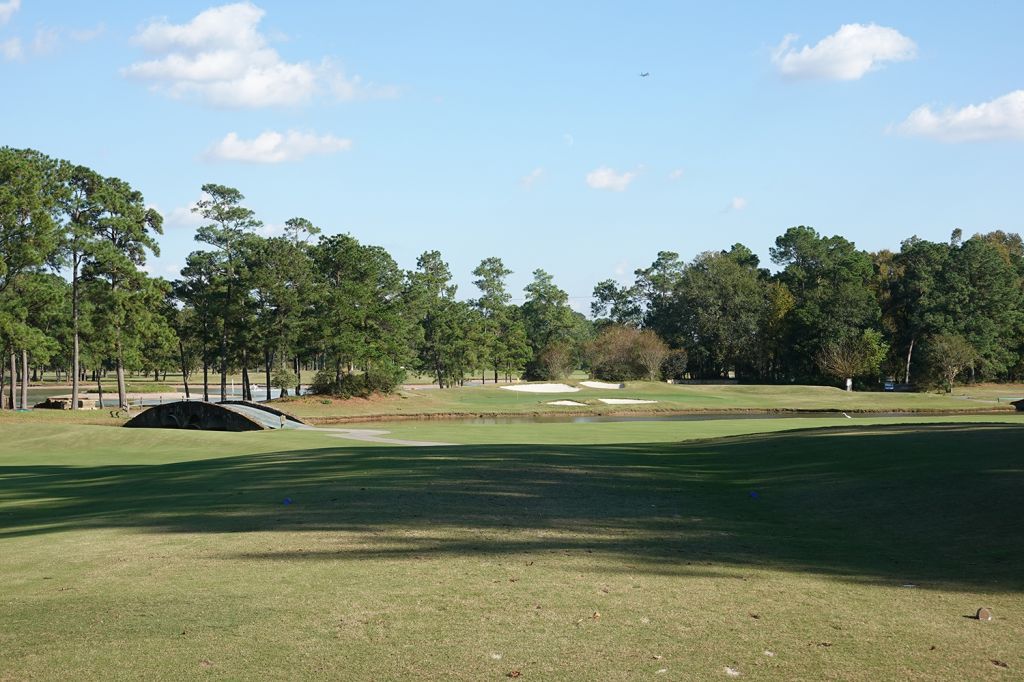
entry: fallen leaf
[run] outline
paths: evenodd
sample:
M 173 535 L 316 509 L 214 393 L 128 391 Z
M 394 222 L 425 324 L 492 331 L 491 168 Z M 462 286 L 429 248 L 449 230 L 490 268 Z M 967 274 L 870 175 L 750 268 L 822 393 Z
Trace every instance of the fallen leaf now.
M 995 666 L 1003 668 L 1007 668 L 1009 667 L 1007 663 L 997 659 L 991 659 L 991 661 Z
M 760 619 L 760 615 L 756 613 L 751 613 L 747 614 L 752 618 L 755 619 Z
M 775 653 L 769 650 L 765 650 L 763 653 L 765 654 L 763 655 L 770 657 L 774 657 L 775 655 Z
M 508 672 L 507 677 L 512 678 L 517 678 L 521 677 L 521 672 L 518 670 L 513 670 L 513 671 Z
M 830 647 L 832 646 L 832 642 L 828 641 L 823 641 L 818 644 L 818 646 L 823 647 Z
M 725 667 L 725 672 L 728 676 L 733 677 L 738 677 L 742 675 L 738 670 L 728 666 Z
M 208 668 L 213 667 L 214 664 L 209 660 L 207 659 L 202 659 L 199 663 L 200 666 L 204 668 Z
M 662 660 L 664 656 L 660 655 L 655 655 L 651 657 L 655 660 Z
M 591 618 L 595 620 L 600 619 L 601 615 L 599 612 L 595 611 L 592 615 Z

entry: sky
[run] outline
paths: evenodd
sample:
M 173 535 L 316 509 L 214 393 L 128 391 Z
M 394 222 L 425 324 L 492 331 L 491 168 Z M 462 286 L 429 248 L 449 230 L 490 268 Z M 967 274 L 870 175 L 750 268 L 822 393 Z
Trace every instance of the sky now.
M 608 277 L 626 283 L 665 249 L 686 259 L 742 241 L 769 264 L 769 248 L 788 227 L 806 224 L 870 250 L 895 249 L 909 236 L 946 241 L 953 229 L 1024 231 L 1024 40 L 1024 3 L 1016 2 L 665 2 L 411 2 L 333 3 L 262 0 L 252 3 L 0 0 L 0 145 L 34 148 L 128 181 L 166 218 L 160 253 L 147 264 L 152 274 L 174 279 L 192 249 L 198 220 L 189 210 L 207 181 L 237 187 L 272 235 L 291 217 L 307 217 L 327 233 L 345 233 L 388 249 L 402 267 L 413 268 L 420 252 L 437 249 L 449 263 L 462 297 L 474 296 L 471 271 L 483 258 L 499 255 L 514 272 L 509 283 L 518 302 L 534 268 L 544 268 L 585 312 L 595 283 Z

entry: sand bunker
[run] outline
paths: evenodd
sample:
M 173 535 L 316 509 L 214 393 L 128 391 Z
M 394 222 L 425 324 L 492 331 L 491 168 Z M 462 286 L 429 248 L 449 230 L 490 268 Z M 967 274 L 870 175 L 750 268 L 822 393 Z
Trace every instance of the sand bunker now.
M 620 389 L 624 388 L 624 384 L 616 383 L 611 383 L 596 381 L 583 381 L 579 384 L 588 388 L 599 389 Z
M 565 406 L 572 406 L 577 407 L 586 406 L 586 404 L 570 400 L 560 400 L 556 401 L 551 401 L 547 403 L 548 405 Z
M 507 386 L 501 386 L 500 389 L 520 392 L 537 393 L 556 393 L 577 392 L 581 389 L 558 383 L 547 383 L 545 384 L 530 384 Z
M 598 399 L 603 403 L 613 405 L 640 404 L 646 404 L 655 403 L 658 401 L 652 400 L 628 399 Z

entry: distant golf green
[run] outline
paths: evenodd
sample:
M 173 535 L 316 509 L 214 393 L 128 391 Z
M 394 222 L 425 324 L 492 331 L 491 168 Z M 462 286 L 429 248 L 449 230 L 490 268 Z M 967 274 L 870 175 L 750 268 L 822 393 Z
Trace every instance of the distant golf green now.
M 754 679 L 962 679 L 1017 674 L 1024 666 L 1024 541 L 1019 502 L 1024 496 L 1020 419 L 1006 423 L 862 425 L 679 441 L 767 428 L 776 421 L 521 425 L 474 430 L 452 423 L 431 436 L 525 440 L 529 428 L 536 444 L 484 444 L 429 448 L 370 446 L 308 431 L 228 434 L 5 422 L 0 453 L 0 679 L 141 677 L 455 679 L 610 679 L 727 677 L 726 667 Z M 969 619 L 981 605 L 994 610 L 992 623 Z
M 393 396 L 366 399 L 334 400 L 318 397 L 304 397 L 275 401 L 281 408 L 301 416 L 320 420 L 388 416 L 483 414 L 608 414 L 692 412 L 711 411 L 790 411 L 799 410 L 891 412 L 916 411 L 970 411 L 1013 410 L 1007 402 L 999 402 L 996 395 L 987 393 L 982 398 L 925 393 L 848 392 L 828 386 L 703 385 L 674 385 L 657 382 L 629 382 L 624 389 L 600 389 L 581 387 L 574 381 L 575 392 L 549 393 L 518 392 L 494 385 L 476 386 L 441 390 L 425 389 L 403 391 Z M 653 401 L 634 405 L 614 405 L 602 403 L 601 399 L 630 399 Z M 551 405 L 560 399 L 583 403 L 583 407 Z M 1005 387 L 1002 392 L 1014 391 L 1016 387 Z

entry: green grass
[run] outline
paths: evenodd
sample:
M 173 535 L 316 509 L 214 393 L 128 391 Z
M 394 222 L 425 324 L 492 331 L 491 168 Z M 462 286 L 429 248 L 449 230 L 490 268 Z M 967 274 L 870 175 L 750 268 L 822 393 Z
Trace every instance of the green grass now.
M 754 679 L 1009 679 L 1024 670 L 1024 526 L 1018 505 L 1024 494 L 1023 429 L 1017 424 L 877 425 L 753 434 L 686 442 L 652 442 L 770 427 L 775 422 L 538 425 L 537 444 L 484 444 L 437 448 L 365 447 L 318 433 L 284 432 L 245 434 L 134 430 L 71 425 L 3 424 L 0 455 L 0 679 L 218 678 L 223 679 L 501 679 L 516 670 L 526 679 L 720 679 L 727 665 Z M 990 624 L 964 618 L 984 604 L 997 614 Z M 489 431 L 494 440 L 527 438 L 498 425 Z
M 923 425 L 1002 423 L 1024 426 L 1024 413 L 1012 412 L 1004 415 L 969 415 L 921 416 L 910 414 L 894 417 L 857 417 L 852 420 L 814 417 L 776 417 L 765 419 L 726 419 L 665 422 L 553 423 L 478 424 L 447 420 L 414 420 L 347 424 L 339 428 L 365 428 L 389 431 L 388 437 L 414 441 L 441 442 L 469 445 L 501 444 L 506 445 L 567 445 L 649 443 L 675 442 L 810 429 L 916 424 Z
M 1024 384 L 1016 383 L 1006 383 L 1002 384 L 989 383 L 976 384 L 953 387 L 952 395 L 966 397 L 973 400 L 986 401 L 984 400 L 1006 403 L 1018 400 L 1024 399 Z
M 622 390 L 584 389 L 575 393 L 539 394 L 510 391 L 491 385 L 460 388 L 404 391 L 394 396 L 369 399 L 329 400 L 318 397 L 306 397 L 281 401 L 281 408 L 301 416 L 321 420 L 398 416 L 470 414 L 610 414 L 718 411 L 776 411 L 799 410 L 838 411 L 963 411 L 1000 409 L 1013 410 L 1009 405 L 929 393 L 846 392 L 837 388 L 817 386 L 705 385 L 673 385 L 649 382 L 631 382 Z M 598 403 L 599 398 L 631 398 L 658 401 L 653 404 L 611 406 Z M 552 406 L 547 403 L 561 399 L 568 399 L 589 404 L 586 408 Z

